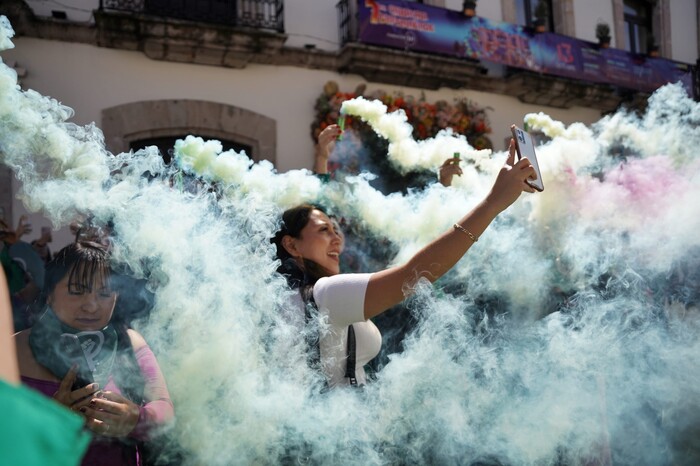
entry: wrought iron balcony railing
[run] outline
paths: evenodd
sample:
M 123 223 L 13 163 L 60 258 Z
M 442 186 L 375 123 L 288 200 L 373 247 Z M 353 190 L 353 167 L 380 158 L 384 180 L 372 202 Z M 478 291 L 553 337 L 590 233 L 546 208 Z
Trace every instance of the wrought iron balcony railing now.
M 111 10 L 130 12 L 162 17 L 247 27 L 274 30 L 278 32 L 284 32 L 283 12 L 284 14 L 284 0 L 136 0 L 101 0 L 101 9 L 106 11 Z

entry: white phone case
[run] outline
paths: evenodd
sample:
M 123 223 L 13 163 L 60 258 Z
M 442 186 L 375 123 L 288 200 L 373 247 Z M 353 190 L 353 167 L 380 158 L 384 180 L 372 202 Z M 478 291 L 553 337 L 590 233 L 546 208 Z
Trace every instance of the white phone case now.
M 534 168 L 538 179 L 532 180 L 527 180 L 528 185 L 541 192 L 544 188 L 539 166 L 534 147 L 534 143 L 531 135 L 527 132 L 514 125 L 511 126 L 512 134 L 516 144 L 516 150 L 519 160 L 524 157 L 528 159 Z

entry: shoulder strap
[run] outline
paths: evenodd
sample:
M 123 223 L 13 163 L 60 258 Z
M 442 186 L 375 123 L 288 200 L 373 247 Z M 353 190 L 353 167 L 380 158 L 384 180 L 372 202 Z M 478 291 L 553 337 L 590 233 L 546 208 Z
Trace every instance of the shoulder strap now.
M 356 339 L 352 323 L 347 330 L 347 352 L 345 377 L 349 379 L 349 383 L 352 387 L 357 386 L 356 371 Z M 321 370 L 320 357 L 320 343 L 319 330 L 315 329 L 311 332 L 307 332 L 307 341 L 309 353 L 307 360 L 311 368 Z M 305 304 L 305 324 L 308 326 L 313 321 L 310 310 L 310 306 L 317 310 L 318 308 L 313 295 L 313 287 L 310 288 L 301 294 Z
M 357 382 L 355 373 L 356 367 L 356 345 L 355 334 L 354 329 L 352 324 L 348 326 L 347 335 L 348 333 L 347 344 L 347 361 L 346 368 L 345 377 L 349 379 L 350 386 L 357 386 Z

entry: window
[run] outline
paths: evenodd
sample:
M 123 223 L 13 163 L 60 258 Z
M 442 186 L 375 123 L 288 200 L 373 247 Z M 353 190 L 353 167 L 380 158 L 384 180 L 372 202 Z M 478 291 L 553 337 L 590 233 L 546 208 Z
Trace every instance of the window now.
M 624 16 L 625 32 L 627 40 L 626 46 L 626 50 L 632 53 L 646 53 L 648 50 L 648 42 L 651 38 L 652 30 L 651 24 L 652 12 L 652 8 L 649 2 L 637 0 L 624 0 Z
M 409 0 L 407 1 L 412 1 L 417 3 L 444 8 L 445 6 L 445 0 Z
M 135 151 L 148 146 L 157 146 L 166 164 L 170 163 L 175 142 L 179 139 L 184 139 L 186 135 L 172 136 L 158 137 L 142 139 L 130 142 L 130 149 Z M 231 149 L 239 153 L 243 150 L 250 159 L 253 155 L 251 146 L 215 137 L 209 137 L 205 135 L 198 135 L 205 140 L 214 139 L 219 140 L 222 144 L 224 152 Z
M 530 27 L 534 27 L 537 19 L 537 15 L 536 12 L 538 3 L 543 2 L 546 6 L 546 10 L 548 13 L 545 24 L 545 29 L 548 31 L 553 31 L 552 12 L 552 0 L 515 0 L 516 14 L 516 23 L 523 26 Z

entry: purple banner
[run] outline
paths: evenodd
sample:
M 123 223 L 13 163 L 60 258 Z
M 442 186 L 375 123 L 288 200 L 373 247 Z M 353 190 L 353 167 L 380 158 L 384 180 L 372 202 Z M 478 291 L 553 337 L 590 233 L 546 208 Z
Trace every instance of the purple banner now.
M 650 92 L 667 83 L 682 82 L 689 94 L 693 96 L 692 65 L 659 58 L 651 58 L 616 49 L 604 49 L 593 43 L 566 36 L 550 33 L 535 34 L 530 30 L 514 24 L 492 21 L 479 17 L 467 18 L 460 12 L 399 0 L 357 0 L 359 12 L 359 42 L 407 50 L 489 61 L 513 67 L 570 78 L 610 84 L 643 91 Z

